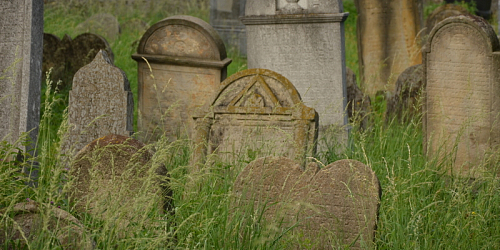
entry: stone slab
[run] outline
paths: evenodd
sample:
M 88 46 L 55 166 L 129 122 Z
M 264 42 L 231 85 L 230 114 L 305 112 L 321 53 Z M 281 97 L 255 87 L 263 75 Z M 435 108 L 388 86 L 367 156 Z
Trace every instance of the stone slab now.
M 488 152 L 497 150 L 500 139 L 500 133 L 498 121 L 500 112 L 500 88 L 498 70 L 500 64 L 499 57 L 499 41 L 492 27 L 482 18 L 475 16 L 460 16 L 448 18 L 436 25 L 430 34 L 428 41 L 423 51 L 426 94 L 424 106 L 424 121 L 425 148 L 429 156 L 447 160 L 444 165 L 451 168 L 451 173 L 466 176 L 480 174 L 483 170 L 480 166 Z
M 136 210 L 153 209 L 158 205 L 160 212 L 170 210 L 172 194 L 166 184 L 167 171 L 164 165 L 153 166 L 153 152 L 140 141 L 125 136 L 110 134 L 94 140 L 77 153 L 70 169 L 69 173 L 73 181 L 69 195 L 76 203 L 76 209 L 81 212 L 85 211 L 99 218 L 108 218 L 115 216 L 114 213 L 121 212 L 120 216 L 124 222 L 120 224 L 120 228 L 125 229 L 128 223 L 137 222 L 137 214 Z
M 362 82 L 362 87 L 370 97 L 374 97 L 378 91 L 394 91 L 396 78 L 400 73 L 408 67 L 422 62 L 419 39 L 420 41 L 419 33 L 423 25 L 422 6 L 421 0 L 394 0 L 390 1 L 382 0 L 356 0 L 355 3 L 358 11 L 357 28 L 359 65 Z
M 211 105 L 194 117 L 196 125 L 196 138 L 195 163 L 204 159 L 205 155 L 215 153 L 219 156 L 221 161 L 231 164 L 236 164 L 254 159 L 258 157 L 270 155 L 279 155 L 295 159 L 305 165 L 306 157 L 314 156 L 317 134 L 317 115 L 315 110 L 304 105 L 296 89 L 287 79 L 273 71 L 262 69 L 250 69 L 236 73 L 223 82 L 223 86 L 217 94 Z
M 241 21 L 246 25 L 247 35 L 247 48 L 248 68 L 260 68 L 269 69 L 281 74 L 294 84 L 306 105 L 315 109 L 319 115 L 319 151 L 325 151 L 326 147 L 322 142 L 329 141 L 325 144 L 338 144 L 345 145 L 347 138 L 347 131 L 345 127 L 348 119 L 345 113 L 346 102 L 345 50 L 344 21 L 349 13 L 343 13 L 342 2 L 337 0 L 333 1 L 320 0 L 316 1 L 299 1 L 295 5 L 280 1 L 249 0 L 246 5 L 245 16 Z
M 77 151 L 95 139 L 110 134 L 116 134 L 128 136 L 133 132 L 133 97 L 127 77 L 123 71 L 113 65 L 105 52 L 101 50 L 91 63 L 81 68 L 75 75 L 72 89 L 69 94 L 68 122 L 69 126 L 68 137 L 65 142 L 63 149 L 68 152 L 72 152 Z
M 0 140 L 6 140 L 13 145 L 23 132 L 29 132 L 32 141 L 36 143 L 38 131 L 40 107 L 41 76 L 41 72 L 43 40 L 43 0 L 23 1 L 25 0 L 12 0 L 8 1 L 0 1 L 0 55 L 2 55 L 0 62 L 0 104 L 2 108 L 0 110 Z M 33 143 L 28 149 L 35 147 Z
M 171 141 L 181 138 L 191 137 L 194 126 L 192 117 L 196 111 L 209 102 L 221 85 L 221 81 L 225 79 L 227 72 L 227 65 L 232 61 L 226 57 L 226 51 L 223 42 L 212 27 L 201 19 L 188 16 L 174 16 L 165 19 L 151 26 L 141 39 L 137 52 L 131 57 L 138 62 L 138 107 L 140 116 L 138 123 L 139 130 L 143 141 L 155 141 L 164 134 Z
M 401 121 L 409 121 L 412 119 L 421 115 L 422 97 L 424 89 L 424 78 L 423 65 L 419 64 L 408 68 L 399 75 L 396 84 L 396 88 L 393 96 L 387 101 L 386 118 L 388 120 L 395 117 Z
M 352 249 L 374 249 L 374 237 L 381 194 L 381 188 L 377 177 L 371 168 L 356 160 L 340 160 L 320 169 L 316 163 L 311 163 L 303 170 L 298 163 L 290 159 L 282 157 L 265 157 L 256 160 L 247 165 L 237 177 L 233 189 L 235 196 L 234 209 L 248 212 L 248 206 L 254 206 L 251 210 L 255 216 L 263 214 L 263 232 L 267 229 L 275 230 L 279 233 L 292 226 L 295 227 L 283 237 L 291 237 L 295 246 L 286 246 L 295 249 L 338 249 L 350 244 Z

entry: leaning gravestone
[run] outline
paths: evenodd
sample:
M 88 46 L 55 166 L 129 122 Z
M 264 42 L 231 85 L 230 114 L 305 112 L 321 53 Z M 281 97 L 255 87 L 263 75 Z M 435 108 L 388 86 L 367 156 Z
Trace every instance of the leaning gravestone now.
M 6 140 L 13 145 L 23 132 L 28 132 L 33 142 L 27 149 L 33 148 L 37 139 L 39 120 L 39 114 L 40 96 L 43 29 L 43 0 L 24 1 L 22 0 L 12 0 L 8 1 L 0 1 L 0 54 L 2 59 L 0 61 L 0 104 L 2 108 L 0 110 L 0 140 Z
M 419 39 L 419 33 L 422 26 L 422 6 L 419 0 L 355 0 L 358 13 L 357 26 L 358 48 L 358 52 L 360 72 L 363 86 L 367 94 L 373 97 L 378 91 L 388 91 L 393 92 L 395 89 L 395 77 L 408 67 L 417 64 L 421 64 L 421 57 Z
M 270 228 L 278 228 L 278 233 L 287 228 L 294 227 L 284 237 L 294 238 L 295 246 L 286 246 L 295 249 L 339 249 L 351 244 L 352 249 L 374 249 L 374 237 L 381 194 L 379 180 L 371 168 L 356 160 L 340 160 L 320 169 L 316 163 L 309 163 L 305 170 L 292 160 L 284 157 L 268 157 L 255 160 L 246 166 L 238 176 L 233 187 L 236 199 L 233 205 L 233 209 L 241 209 L 241 213 L 248 210 L 248 206 L 253 206 L 252 213 L 262 215 L 264 222 Z
M 210 0 L 210 23 L 218 33 L 229 48 L 235 48 L 241 56 L 246 56 L 247 52 L 246 48 L 247 44 L 245 27 L 239 19 L 240 16 L 244 16 L 245 6 L 246 0 Z
M 232 61 L 226 57 L 226 50 L 222 41 L 213 28 L 201 19 L 189 16 L 174 16 L 165 19 L 150 27 L 141 40 L 136 54 L 131 57 L 138 62 L 138 107 L 140 116 L 138 123 L 139 130 L 143 133 L 143 141 L 157 140 L 163 133 L 172 141 L 185 136 L 191 136 L 194 126 L 192 118 L 194 112 L 208 102 L 220 87 L 227 74 L 227 65 Z
M 346 102 L 345 55 L 344 22 L 349 13 L 343 13 L 341 0 L 289 1 L 280 0 L 278 1 L 248 0 L 242 22 L 246 25 L 247 35 L 247 46 L 248 68 L 261 68 L 268 69 L 278 72 L 291 81 L 297 88 L 305 104 L 315 109 L 319 115 L 319 148 L 322 152 L 329 146 L 333 144 L 344 146 L 347 140 L 347 131 L 345 127 L 347 123 L 347 117 L 345 113 Z
M 484 19 L 474 16 L 460 16 L 446 19 L 435 26 L 431 32 L 428 41 L 423 50 L 426 93 L 426 100 L 424 104 L 424 122 L 425 147 L 428 155 L 433 157 L 437 156 L 450 155 L 447 159 L 451 161 L 452 173 L 462 175 L 474 174 L 482 170 L 478 167 L 487 152 L 497 149 L 500 139 L 500 127 L 498 122 L 500 110 L 500 89 L 498 68 L 500 56 L 499 51 L 500 47 L 498 39 L 493 29 Z
M 92 62 L 79 70 L 75 75 L 72 89 L 69 94 L 68 122 L 70 126 L 67 139 L 64 146 L 65 150 L 70 150 L 74 149 L 79 150 L 96 138 L 109 134 L 116 134 L 129 136 L 133 131 L 133 97 L 128 80 L 124 72 L 112 64 L 105 52 L 101 50 Z
M 194 117 L 196 124 L 196 135 L 195 140 L 197 148 L 195 152 L 195 163 L 203 159 L 205 155 L 215 153 L 220 156 L 221 160 L 228 163 L 245 162 L 266 155 L 279 155 L 295 159 L 299 162 L 305 163 L 306 157 L 314 155 L 317 135 L 317 121 L 318 117 L 315 110 L 304 105 L 295 87 L 284 77 L 272 71 L 263 69 L 249 69 L 234 74 L 222 83 L 223 87 L 217 94 L 209 108 Z
M 119 214 L 123 222 L 119 223 L 120 228 L 141 220 L 142 216 L 137 216 L 137 212 L 143 213 L 156 208 L 166 212 L 171 206 L 170 200 L 172 195 L 166 184 L 167 171 L 164 165 L 155 166 L 152 161 L 153 153 L 142 142 L 125 136 L 110 134 L 94 140 L 77 153 L 71 165 L 70 174 L 74 181 L 69 196 L 76 201 L 76 210 L 81 211 L 86 211 L 99 218 L 109 219 Z
M 33 201 L 17 203 L 11 209 L 5 208 L 0 211 L 0 215 L 13 216 L 12 220 L 15 224 L 8 220 L 2 223 L 2 227 L 0 227 L 0 244 L 7 249 L 23 249 L 27 248 L 25 240 L 31 241 L 37 238 L 37 230 L 41 230 L 45 226 L 48 228 L 44 228 L 57 238 L 62 249 L 82 249 L 86 250 L 94 249 L 93 244 L 89 236 L 86 236 L 84 225 L 69 213 L 52 205 L 47 204 L 41 205 Z M 49 216 L 45 218 L 47 224 L 44 225 L 44 216 Z M 18 239 L 21 243 L 15 243 Z
M 408 68 L 400 74 L 396 82 L 396 89 L 393 96 L 387 102 L 386 121 L 395 117 L 401 121 L 408 121 L 421 114 L 421 98 L 424 86 L 423 83 L 423 64 L 418 64 Z

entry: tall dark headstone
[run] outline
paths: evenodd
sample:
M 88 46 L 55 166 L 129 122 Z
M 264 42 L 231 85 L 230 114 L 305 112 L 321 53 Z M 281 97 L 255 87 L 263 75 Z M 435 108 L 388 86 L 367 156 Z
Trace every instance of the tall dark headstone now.
M 210 23 L 222 38 L 225 44 L 229 49 L 233 48 L 237 50 L 241 56 L 247 56 L 247 43 L 245 26 L 241 22 L 239 19 L 240 16 L 244 16 L 246 0 L 210 0 Z

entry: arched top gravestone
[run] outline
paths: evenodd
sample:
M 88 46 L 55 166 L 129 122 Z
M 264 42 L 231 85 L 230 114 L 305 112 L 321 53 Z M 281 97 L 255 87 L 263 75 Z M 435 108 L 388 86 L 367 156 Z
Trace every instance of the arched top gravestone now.
M 235 74 L 224 81 L 222 87 L 211 104 L 210 108 L 194 116 L 197 127 L 196 141 L 199 147 L 195 155 L 197 160 L 201 158 L 207 153 L 217 153 L 223 161 L 233 163 L 237 159 L 249 160 L 258 156 L 279 155 L 295 158 L 304 164 L 306 156 L 312 156 L 315 150 L 315 142 L 317 135 L 317 122 L 318 116 L 314 109 L 308 107 L 303 104 L 299 94 L 293 85 L 284 77 L 272 71 L 264 69 L 248 69 Z M 204 148 L 205 143 L 208 142 L 208 148 Z
M 213 67 L 222 68 L 227 65 L 230 59 L 226 58 L 226 50 L 223 42 L 220 38 L 217 33 L 210 25 L 198 18 L 194 17 L 193 16 L 175 16 L 164 19 L 150 27 L 142 37 L 137 50 L 138 54 L 132 56 L 136 60 L 142 60 L 142 55 L 151 62 L 155 62 L 192 65 L 194 66 L 209 65 Z
M 498 121 L 500 110 L 500 88 L 498 71 L 500 55 L 498 51 L 500 47 L 498 39 L 492 27 L 483 19 L 479 17 L 466 15 L 448 18 L 437 24 L 430 33 L 427 43 L 423 50 L 426 93 L 426 99 L 424 103 L 424 128 L 426 147 L 430 156 L 451 154 L 449 161 L 453 172 L 462 175 L 477 174 L 478 167 L 488 151 L 495 150 L 500 141 L 500 133 Z
M 227 66 L 231 61 L 226 55 L 224 44 L 214 29 L 204 21 L 195 17 L 187 16 L 174 16 L 165 19 L 155 24 L 146 31 L 141 40 L 136 54 L 131 57 L 138 62 L 138 107 L 140 115 L 138 122 L 138 127 L 143 141 L 155 141 L 161 136 L 165 136 L 171 141 L 181 138 L 191 137 L 194 125 L 192 118 L 194 112 L 208 102 L 220 87 L 221 82 L 227 77 Z

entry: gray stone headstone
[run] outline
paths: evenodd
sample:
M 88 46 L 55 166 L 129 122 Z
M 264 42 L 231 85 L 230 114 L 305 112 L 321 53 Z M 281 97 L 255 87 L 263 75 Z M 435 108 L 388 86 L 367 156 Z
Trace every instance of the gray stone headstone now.
M 315 109 L 319 115 L 319 150 L 324 151 L 327 145 L 337 144 L 345 145 L 347 138 L 347 131 L 345 127 L 347 123 L 347 117 L 345 113 L 346 103 L 345 49 L 344 22 L 349 14 L 343 12 L 342 1 L 338 0 L 304 0 L 293 3 L 282 0 L 278 1 L 248 0 L 246 4 L 245 17 L 241 21 L 246 25 L 247 35 L 247 48 L 248 68 L 258 68 L 269 69 L 281 74 L 292 82 L 296 87 L 306 105 Z
M 68 122 L 70 126 L 65 146 L 65 150 L 79 150 L 95 139 L 110 134 L 115 134 L 129 136 L 133 131 L 133 97 L 128 80 L 124 72 L 112 64 L 105 52 L 101 50 L 92 62 L 79 70 L 74 77 L 72 89 L 69 94 Z
M 244 15 L 246 0 L 210 0 L 210 23 L 222 38 L 228 49 L 236 49 L 242 57 L 247 55 L 247 43 L 245 27 L 238 18 Z
M 287 79 L 273 71 L 262 69 L 249 69 L 234 74 L 223 82 L 222 87 L 208 109 L 194 117 L 196 124 L 196 133 L 195 141 L 198 148 L 195 152 L 195 163 L 207 154 L 216 153 L 222 161 L 232 164 L 236 164 L 269 155 L 277 155 L 292 158 L 303 164 L 306 162 L 306 157 L 312 157 L 315 151 L 317 132 L 317 114 L 315 110 L 304 105 L 296 89 Z
M 381 194 L 381 188 L 377 177 L 371 168 L 356 160 L 340 160 L 320 169 L 316 163 L 311 163 L 304 169 L 297 163 L 288 158 L 280 157 L 265 157 L 253 161 L 245 167 L 236 179 L 233 189 L 235 196 L 234 208 L 240 213 L 249 212 L 248 208 L 252 205 L 251 213 L 262 215 L 263 223 L 270 228 L 276 228 L 277 234 L 290 227 L 290 231 L 282 236 L 296 244 L 289 249 L 343 249 L 348 245 L 352 246 L 348 249 L 375 249 L 374 239 Z
M 499 122 L 500 106 L 500 89 L 499 76 L 500 48 L 499 41 L 492 27 L 482 18 L 475 16 L 460 16 L 448 18 L 436 25 L 429 35 L 428 41 L 423 50 L 425 91 L 424 115 L 423 120 L 425 148 L 429 157 L 442 157 L 448 154 L 446 166 L 451 166 L 451 174 L 466 175 L 476 175 L 483 171 L 480 167 L 486 153 L 497 150 L 500 143 L 500 126 Z
M 11 143 L 15 142 L 23 132 L 30 132 L 29 135 L 35 143 L 37 139 L 39 120 L 39 108 L 40 102 L 43 37 L 43 0 L 24 1 L 22 0 L 10 0 L 8 1 L 0 1 L 0 54 L 2 58 L 0 62 L 0 120 L 2 121 L 0 125 L 0 140 L 6 140 Z
M 148 29 L 141 39 L 137 52 L 131 57 L 138 62 L 138 103 L 139 115 L 138 128 L 144 141 L 154 141 L 164 134 L 172 141 L 181 138 L 191 137 L 194 126 L 192 117 L 196 111 L 212 100 L 213 96 L 221 86 L 221 82 L 227 77 L 227 66 L 231 61 L 226 55 L 226 50 L 223 42 L 211 26 L 199 18 L 188 16 L 173 16 L 158 22 Z
M 369 96 L 363 93 L 361 89 L 358 87 L 355 73 L 349 68 L 346 68 L 347 102 L 347 106 L 346 110 L 349 118 L 349 121 L 354 124 L 358 124 L 360 128 L 365 129 L 369 124 L 371 108 L 371 100 Z
M 426 29 L 425 33 L 428 34 L 432 31 L 433 27 L 439 23 L 440 22 L 449 17 L 470 14 L 465 8 L 459 5 L 451 4 L 446 4 L 437 8 L 430 14 L 429 15 L 426 20 Z

